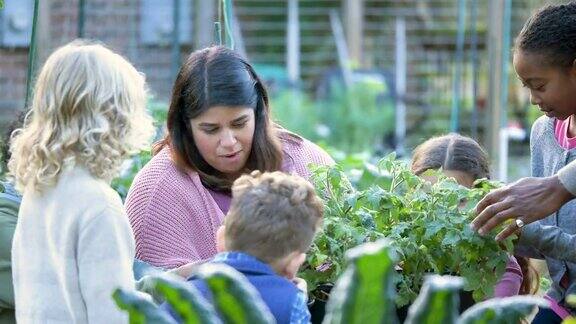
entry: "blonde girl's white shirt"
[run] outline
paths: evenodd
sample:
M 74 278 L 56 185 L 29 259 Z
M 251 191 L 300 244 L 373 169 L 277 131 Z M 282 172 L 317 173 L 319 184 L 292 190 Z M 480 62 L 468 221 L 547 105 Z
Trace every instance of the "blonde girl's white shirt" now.
M 135 248 L 133 234 L 118 194 L 105 182 L 94 178 L 84 168 L 77 167 L 64 170 L 56 185 L 39 194 L 28 189 L 24 192 L 12 246 L 12 261 L 17 323 L 128 323 L 128 316 L 116 306 L 112 298 L 113 291 L 117 288 L 135 289 L 132 268 Z

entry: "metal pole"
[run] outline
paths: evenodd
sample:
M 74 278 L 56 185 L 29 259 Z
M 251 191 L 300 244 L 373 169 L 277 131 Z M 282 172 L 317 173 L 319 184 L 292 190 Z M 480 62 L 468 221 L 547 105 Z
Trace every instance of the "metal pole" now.
M 84 38 L 85 34 L 85 14 L 86 0 L 79 0 L 78 15 L 78 26 L 77 33 L 78 31 L 77 37 L 80 38 Z
M 222 1 L 218 1 L 217 21 L 215 22 L 214 23 L 214 38 L 215 44 L 219 45 L 220 47 L 222 44 L 222 29 L 221 25 L 222 19 L 222 9 L 223 3 Z
M 172 16 L 173 20 L 172 43 L 171 49 L 172 51 L 172 57 L 171 72 L 173 80 L 175 80 L 180 67 L 180 63 L 181 59 L 180 52 L 179 27 L 180 25 L 179 20 L 180 22 L 179 16 L 180 0 L 173 0 L 172 4 L 173 6 L 173 14 Z
M 501 61 L 502 65 L 501 72 L 501 80 L 500 115 L 499 136 L 501 143 L 499 155 L 499 161 L 498 168 L 499 180 L 505 182 L 507 181 L 508 151 L 507 115 L 508 95 L 508 65 L 510 55 L 511 11 L 511 0 L 505 0 L 503 16 L 503 42 L 501 55 L 502 55 Z
M 396 18 L 395 29 L 395 41 L 396 45 L 395 52 L 395 81 L 396 89 L 395 130 L 395 141 L 396 147 L 395 149 L 398 156 L 404 156 L 404 142 L 406 134 L 406 124 L 405 120 L 406 114 L 405 96 L 406 92 L 407 55 L 406 29 L 405 18 L 400 16 Z
M 472 76 L 473 80 L 472 87 L 472 107 L 471 130 L 471 135 L 473 139 L 478 139 L 478 111 L 477 100 L 478 92 L 479 70 L 478 43 L 477 23 L 478 17 L 478 0 L 472 0 L 471 17 L 471 49 L 472 71 Z
M 33 79 L 35 75 L 36 67 L 35 65 L 36 61 L 36 54 L 37 38 L 36 40 L 39 6 L 39 0 L 35 0 L 34 4 L 33 21 L 31 38 L 30 45 L 28 60 L 27 79 L 26 84 L 25 109 L 28 109 L 28 105 L 29 101 L 32 91 Z
M 502 84 L 501 71 L 503 65 L 501 61 L 502 57 L 503 33 L 503 18 L 504 4 L 502 0 L 489 0 L 489 9 L 487 17 L 488 35 L 487 43 L 488 51 L 488 95 L 487 99 L 488 107 L 488 112 L 486 115 L 486 139 L 485 144 L 492 162 L 492 169 L 496 179 L 499 179 L 500 151 L 501 141 L 500 134 L 501 116 L 500 112 Z
M 222 45 L 221 31 L 221 27 L 220 22 L 214 22 L 214 40 L 215 44 L 220 45 Z
M 203 48 L 212 44 L 213 44 L 215 38 L 212 37 L 214 36 L 213 25 L 214 19 L 216 15 L 216 9 L 214 1 L 205 1 L 195 0 L 194 11 L 194 34 L 195 36 L 194 41 L 195 49 Z
M 456 54 L 455 69 L 453 83 L 453 97 L 451 114 L 450 127 L 452 132 L 457 132 L 459 129 L 459 117 L 461 90 L 460 77 L 461 79 L 463 61 L 464 41 L 465 32 L 466 0 L 459 0 L 458 4 L 458 25 L 456 45 Z
M 289 0 L 288 3 L 287 35 L 287 42 L 286 46 L 287 50 L 286 56 L 288 76 L 291 86 L 295 87 L 299 84 L 300 78 L 300 36 L 299 13 L 299 7 L 298 0 Z
M 234 20 L 232 9 L 233 11 L 231 0 L 222 0 L 223 4 L 224 24 L 226 40 L 226 46 L 234 51 L 235 48 L 234 37 L 233 32 Z
M 363 35 L 364 29 L 364 0 L 344 0 L 343 3 L 344 11 L 343 11 L 346 40 L 348 47 L 351 60 L 357 64 L 361 64 L 363 60 L 363 50 L 362 43 L 364 39 Z
M 330 21 L 332 30 L 336 45 L 339 63 L 343 76 L 345 86 L 349 89 L 352 83 L 352 73 L 350 65 L 350 61 L 345 38 L 341 21 L 336 10 L 332 9 L 330 12 Z

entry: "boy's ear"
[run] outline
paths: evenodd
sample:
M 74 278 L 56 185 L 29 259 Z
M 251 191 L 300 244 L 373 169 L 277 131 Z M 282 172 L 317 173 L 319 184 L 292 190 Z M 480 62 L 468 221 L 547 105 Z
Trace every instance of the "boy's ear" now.
M 300 267 L 304 262 L 306 259 L 306 254 L 295 251 L 295 252 L 290 253 L 288 257 L 287 258 L 287 262 L 284 271 L 285 276 L 290 280 L 294 279 Z
M 216 248 L 218 253 L 226 251 L 225 244 L 225 226 L 223 225 L 221 225 L 218 229 L 216 233 Z

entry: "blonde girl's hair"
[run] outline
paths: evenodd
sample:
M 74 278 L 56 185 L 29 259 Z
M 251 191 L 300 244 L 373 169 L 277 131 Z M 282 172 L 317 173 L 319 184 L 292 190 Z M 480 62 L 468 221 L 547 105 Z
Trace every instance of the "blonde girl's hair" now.
M 74 41 L 58 49 L 49 56 L 40 73 L 35 84 L 32 106 L 25 119 L 23 127 L 12 133 L 10 146 L 11 156 L 8 165 L 10 173 L 14 178 L 17 189 L 22 190 L 28 186 L 40 191 L 55 184 L 64 166 L 69 164 L 83 166 L 95 177 L 108 181 L 117 175 L 120 165 L 130 154 L 147 147 L 154 132 L 151 118 L 145 110 L 146 98 L 145 78 L 126 59 L 101 45 L 79 41 Z

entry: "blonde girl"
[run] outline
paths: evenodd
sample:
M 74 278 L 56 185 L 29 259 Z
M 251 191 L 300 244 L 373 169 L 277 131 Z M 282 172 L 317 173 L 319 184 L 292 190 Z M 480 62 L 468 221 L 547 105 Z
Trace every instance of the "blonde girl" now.
M 133 235 L 118 194 L 110 188 L 110 181 L 117 173 L 122 162 L 133 152 L 146 146 L 153 132 L 151 120 L 145 110 L 145 78 L 124 58 L 101 45 L 75 41 L 58 49 L 48 58 L 39 75 L 35 86 L 33 102 L 22 129 L 17 130 L 12 134 L 11 157 L 8 166 L 17 188 L 23 193 L 12 249 L 13 273 L 17 321 L 22 323 L 41 322 L 86 323 L 125 323 L 127 319 L 116 307 L 110 295 L 116 287 L 133 288 L 132 263 L 135 249 Z

